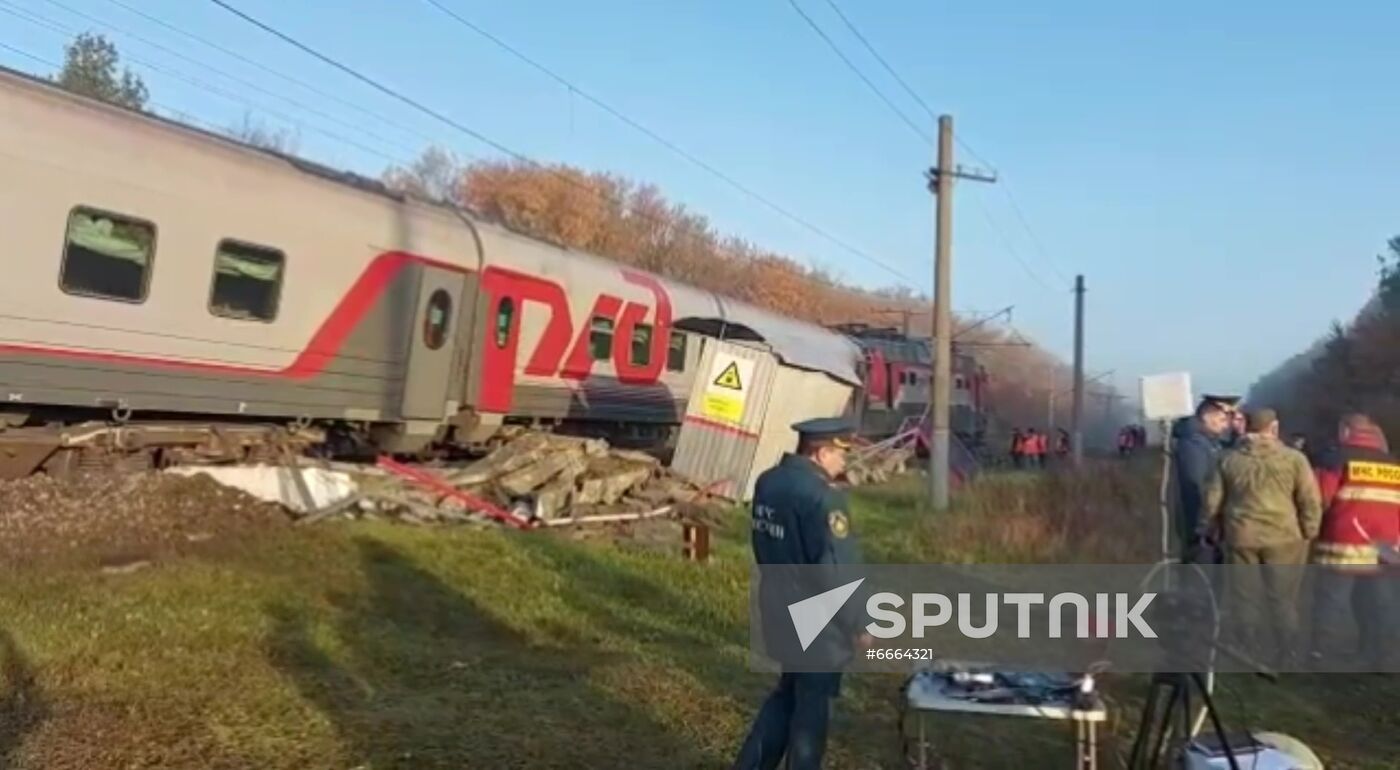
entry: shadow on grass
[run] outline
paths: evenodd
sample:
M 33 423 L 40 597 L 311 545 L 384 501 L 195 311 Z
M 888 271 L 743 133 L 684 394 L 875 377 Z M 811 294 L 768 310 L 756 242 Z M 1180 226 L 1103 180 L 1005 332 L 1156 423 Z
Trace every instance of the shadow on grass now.
M 703 567 L 615 560 L 604 551 L 574 547 L 569 543 L 545 537 L 519 540 L 534 562 L 545 564 L 560 577 L 560 600 L 590 620 L 589 626 L 602 629 L 636 647 L 634 671 L 647 679 L 628 689 L 639 699 L 652 704 L 674 734 L 677 730 L 709 756 L 709 767 L 729 767 L 754 716 L 774 684 L 775 674 L 753 672 L 748 658 L 749 632 L 746 589 L 731 606 L 734 597 L 706 596 L 699 586 L 714 583 Z M 834 710 L 827 768 L 862 768 L 895 766 L 898 761 L 889 751 L 896 744 L 894 731 L 886 718 L 893 713 L 886 696 L 897 687 L 897 681 L 873 678 L 867 681 L 850 680 Z
M 12 766 L 27 735 L 41 724 L 47 717 L 47 705 L 38 690 L 34 674 L 24 653 L 8 632 L 0 631 L 0 767 Z
M 591 677 L 594 671 L 617 663 L 617 656 L 584 646 L 563 655 L 558 648 L 539 648 L 393 548 L 372 539 L 358 540 L 368 595 L 337 599 L 339 620 L 325 626 L 287 603 L 269 608 L 274 626 L 269 658 L 329 720 L 351 760 L 375 768 L 398 767 L 701 767 L 714 766 L 713 760 L 666 731 L 638 709 L 600 690 Z

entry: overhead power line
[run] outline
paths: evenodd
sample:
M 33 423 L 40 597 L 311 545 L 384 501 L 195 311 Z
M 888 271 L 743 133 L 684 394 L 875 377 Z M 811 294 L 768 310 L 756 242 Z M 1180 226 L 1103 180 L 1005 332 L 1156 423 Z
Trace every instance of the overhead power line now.
M 787 0 L 810 27 L 819 35 L 848 68 L 858 76 L 865 85 L 881 99 L 892 112 L 924 139 L 931 141 L 930 137 L 909 119 L 864 73 L 799 5 L 796 0 Z M 834 0 L 825 0 L 845 26 L 870 54 L 930 118 L 936 119 L 937 115 L 930 105 L 917 93 L 870 41 L 841 10 Z M 1017 252 L 1011 240 L 994 220 L 979 198 L 978 204 L 983 210 L 989 224 L 1006 246 L 1013 258 L 1032 279 L 1049 290 L 1049 285 Z M 992 164 L 973 149 L 955 133 L 954 140 L 977 161 L 988 168 L 994 168 Z M 1017 207 L 1018 215 L 1024 227 L 1031 233 L 1029 225 Z M 1037 246 L 1043 257 L 1043 249 Z
M 907 82 L 841 9 L 835 0 L 824 0 L 851 33 L 902 89 L 933 120 L 937 120 L 937 114 L 922 96 L 914 89 Z M 995 172 L 995 165 L 979 154 L 959 135 L 954 136 L 958 145 L 982 165 Z
M 826 0 L 828 5 L 848 29 L 873 57 L 908 95 L 920 106 L 930 119 L 936 121 L 937 115 L 927 103 L 908 84 L 869 41 L 841 10 L 834 0 Z
M 423 0 L 428 4 L 457 23 L 486 39 L 519 60 L 563 86 L 572 93 L 659 144 L 675 154 L 785 218 L 864 259 L 870 260 L 898 277 L 910 280 L 893 268 L 853 246 L 844 242 L 744 184 L 732 176 L 604 101 L 548 67 L 436 0 Z
M 795 0 L 788 0 L 789 4 L 806 23 L 826 44 L 851 71 L 906 125 L 927 144 L 933 145 L 933 138 L 927 131 L 912 120 L 878 87 L 864 73 L 840 48 L 831 38 L 802 8 Z
M 240 10 L 224 0 L 208 0 L 210 2 L 236 17 L 382 94 L 416 110 L 518 161 L 550 172 L 571 184 L 578 184 L 572 178 L 546 166 L 467 125 L 393 88 L 318 50 L 290 35 Z M 910 279 L 888 264 L 832 235 L 823 229 L 770 202 L 760 198 L 784 216 L 828 241 L 906 281 Z M 583 186 L 584 190 L 597 194 L 594 188 Z
M 252 110 L 263 112 L 301 130 L 320 134 L 332 140 L 374 155 L 391 163 L 403 163 L 404 161 L 377 148 L 313 124 L 309 124 L 287 114 L 250 101 L 243 96 L 187 74 L 128 54 L 123 58 L 141 69 L 182 82 Z M 18 9 L 0 0 L 0 13 L 4 13 L 70 38 L 79 32 L 53 20 L 31 12 Z M 229 128 L 219 128 L 216 133 L 229 136 Z M 62 65 L 49 64 L 57 68 Z
M 62 66 L 58 63 L 34 54 L 2 42 L 0 42 L 0 48 L 26 59 L 51 67 L 57 68 Z
M 354 124 L 307 104 L 301 100 L 272 91 L 257 84 L 168 47 L 160 43 L 83 12 L 56 0 L 43 0 L 48 4 L 88 21 L 117 34 L 136 41 L 170 56 L 209 71 L 251 90 L 292 105 L 296 108 L 351 131 L 357 132 L 385 145 L 393 146 L 410 155 L 414 154 L 414 150 L 359 125 Z M 361 145 L 359 149 L 367 149 Z
M 185 122 L 200 124 L 206 130 L 218 132 L 221 128 L 166 104 L 152 100 L 147 103 L 158 111 L 162 111 Z M 26 59 L 59 70 L 63 64 L 4 43 L 0 41 L 0 48 Z
M 151 15 L 120 0 L 107 0 L 107 2 L 147 21 L 207 47 L 317 95 L 367 116 L 385 125 L 414 135 L 430 143 L 436 141 L 434 137 L 412 127 L 390 120 L 380 111 L 375 111 L 260 62 L 238 51 L 222 45 Z
M 976 204 L 990 226 L 1000 239 L 1008 252 L 1025 273 L 1045 290 L 1053 293 L 1057 291 L 1023 258 L 1013 243 L 995 221 L 991 215 L 990 211 L 980 197 L 975 197 Z
M 1018 203 L 1009 186 L 1004 183 L 1002 187 L 1013 212 L 1026 232 L 1042 261 L 1062 280 L 1067 284 L 1071 282 L 1068 276 L 1048 254 Z
M 932 119 L 936 119 L 936 113 L 923 97 L 915 90 L 908 83 L 840 8 L 834 0 L 824 0 L 827 4 L 852 34 L 912 100 Z M 1071 281 L 1048 254 L 1021 208 L 1004 176 L 998 173 L 1002 189 L 1017 219 L 1026 232 L 1040 257 L 1054 273 L 1066 283 Z M 979 163 L 996 172 L 996 166 L 980 154 L 958 135 L 955 140 L 961 148 Z

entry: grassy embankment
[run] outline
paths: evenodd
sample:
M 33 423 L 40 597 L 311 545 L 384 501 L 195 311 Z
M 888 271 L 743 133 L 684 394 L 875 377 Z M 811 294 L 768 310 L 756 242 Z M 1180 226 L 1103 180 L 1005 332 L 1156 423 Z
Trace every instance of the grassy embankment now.
M 714 563 L 698 567 L 650 546 L 575 541 L 552 534 L 460 529 L 431 531 L 378 524 L 336 525 L 276 532 L 217 555 L 171 560 L 127 576 L 51 568 L 7 575 L 0 596 L 0 766 L 32 768 L 418 768 L 717 768 L 725 766 L 770 680 L 745 670 L 747 554 L 745 523 L 737 517 L 718 538 Z M 913 482 L 861 492 L 852 515 L 871 561 L 934 561 L 1129 560 L 1151 553 L 1153 488 L 1147 476 L 1113 463 L 1079 477 L 1008 475 L 984 481 L 963 497 L 960 510 L 938 518 L 917 514 Z M 1280 688 L 1235 678 L 1222 702 L 1228 717 L 1303 736 L 1337 768 L 1391 767 L 1400 753 L 1395 686 L 1380 678 L 1296 678 Z M 837 713 L 831 768 L 898 767 L 897 678 L 854 676 Z M 1045 767 L 1069 756 L 1063 728 L 966 718 L 946 723 L 956 767 Z M 1140 678 L 1110 684 L 1122 713 L 1110 736 L 1110 755 L 1129 737 Z

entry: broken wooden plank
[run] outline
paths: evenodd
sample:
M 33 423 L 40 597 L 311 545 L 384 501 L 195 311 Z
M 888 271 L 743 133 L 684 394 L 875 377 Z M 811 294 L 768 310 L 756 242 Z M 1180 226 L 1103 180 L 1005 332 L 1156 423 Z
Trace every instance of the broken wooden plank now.
M 637 521 L 669 515 L 675 511 L 674 506 L 666 506 L 654 510 L 638 513 L 603 514 L 584 516 L 573 518 L 561 518 L 544 522 L 543 526 L 551 527 L 564 526 L 572 524 L 589 524 Z

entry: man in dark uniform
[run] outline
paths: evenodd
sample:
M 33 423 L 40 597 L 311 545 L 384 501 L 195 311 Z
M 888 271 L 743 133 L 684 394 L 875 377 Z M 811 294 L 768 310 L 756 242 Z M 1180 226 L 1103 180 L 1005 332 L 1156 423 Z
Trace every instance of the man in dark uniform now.
M 1175 524 L 1178 553 L 1184 561 L 1206 563 L 1219 561 L 1214 543 L 1198 541 L 1199 525 L 1204 518 L 1205 491 L 1214 473 L 1231 427 L 1231 414 L 1238 402 L 1239 397 L 1206 395 L 1199 404 L 1194 415 L 1180 419 L 1173 426 L 1171 436 L 1172 470 L 1175 493 Z
M 855 432 L 848 421 L 838 418 L 806 420 L 791 427 L 800 434 L 796 453 L 785 454 L 777 466 L 763 473 L 756 482 L 752 511 L 752 544 L 759 565 L 823 565 L 830 569 L 808 572 L 813 583 L 799 587 L 790 585 L 774 586 L 772 591 L 794 590 L 815 594 L 840 582 L 839 567 L 861 561 L 851 526 L 845 493 L 833 483 L 845 471 L 846 451 Z M 822 766 L 831 702 L 840 692 L 841 669 L 850 659 L 859 633 L 861 644 L 869 645 L 869 637 L 858 632 L 862 613 L 852 599 L 811 644 L 796 655 L 791 622 L 781 617 L 764 623 L 763 634 L 769 654 L 781 663 L 797 660 L 820 660 L 824 671 L 788 670 L 807 667 L 785 665 L 779 681 L 760 711 L 734 765 L 736 770 L 773 770 L 786 754 L 790 770 L 812 770 Z M 770 580 L 762 580 L 760 593 L 769 592 Z

